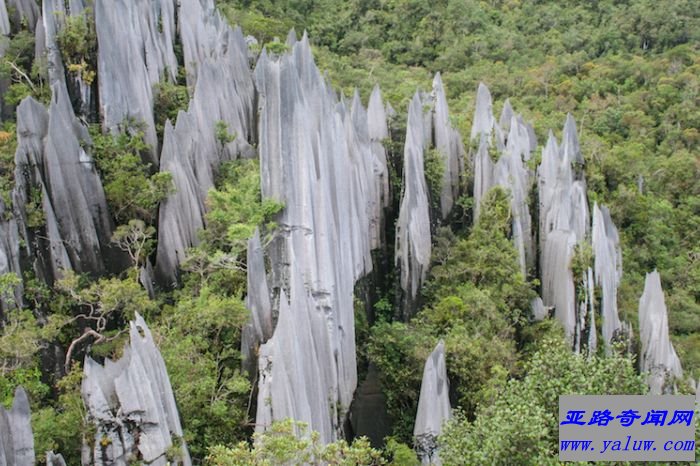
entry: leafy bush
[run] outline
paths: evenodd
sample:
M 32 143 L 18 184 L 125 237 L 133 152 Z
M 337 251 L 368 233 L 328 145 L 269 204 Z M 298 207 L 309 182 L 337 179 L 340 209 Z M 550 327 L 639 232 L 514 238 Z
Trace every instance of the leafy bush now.
M 151 173 L 149 164 L 144 163 L 141 156 L 148 148 L 141 131 L 134 134 L 122 133 L 118 135 L 104 134 L 94 127 L 92 136 L 93 140 L 92 151 L 97 167 L 100 172 L 107 200 L 118 223 L 125 223 L 133 219 L 139 219 L 151 225 L 155 220 L 157 205 L 173 190 L 172 178 L 170 174 L 166 172 Z
M 491 397 L 479 405 L 475 419 L 471 421 L 463 414 L 459 414 L 447 424 L 439 440 L 441 447 L 440 455 L 445 464 L 490 464 L 501 465 L 520 464 L 525 465 L 556 464 L 558 433 L 558 396 L 569 394 L 645 394 L 646 387 L 641 377 L 637 374 L 632 360 L 616 355 L 606 358 L 596 356 L 588 357 L 572 353 L 562 337 L 561 328 L 548 333 L 536 345 L 537 349 L 525 366 L 526 375 L 522 380 L 512 379 L 506 382 L 494 378 L 488 389 Z

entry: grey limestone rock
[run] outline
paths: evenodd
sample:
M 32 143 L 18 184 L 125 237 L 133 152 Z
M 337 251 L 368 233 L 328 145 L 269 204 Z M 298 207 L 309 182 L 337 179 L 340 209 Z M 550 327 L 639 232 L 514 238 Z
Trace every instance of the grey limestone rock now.
M 310 429 L 319 431 L 323 443 L 338 439 L 357 384 L 353 295 L 355 282 L 372 268 L 372 225 L 381 202 L 382 173 L 386 172 L 372 142 L 384 129 L 376 121 L 371 126 L 358 98 L 349 107 L 343 99 L 339 101 L 313 61 L 308 39 L 305 34 L 300 41 L 290 41 L 290 53 L 272 57 L 263 49 L 255 70 L 255 79 L 259 95 L 259 146 L 263 196 L 281 201 L 286 208 L 278 215 L 276 235 L 267 249 L 271 265 L 270 288 L 279 291 L 279 318 L 272 337 L 260 347 L 257 429 L 264 430 L 274 421 L 290 416 L 308 423 Z
M 65 461 L 63 457 L 60 453 L 56 454 L 52 451 L 48 451 L 46 454 L 46 465 L 49 466 L 67 466 Z
M 601 307 L 602 321 L 602 333 L 607 354 L 610 352 L 610 344 L 614 337 L 621 327 L 617 306 L 617 292 L 622 275 L 622 259 L 619 236 L 617 229 L 613 223 L 608 209 L 603 206 L 599 207 L 596 202 L 593 209 L 592 240 L 596 284 L 602 288 L 602 302 Z
M 31 427 L 31 416 L 29 402 L 26 393 L 22 387 L 17 387 L 13 403 L 11 410 L 7 411 L 4 407 L 0 406 L 0 464 L 10 466 L 30 466 L 35 464 L 34 442 Z
M 431 257 L 431 237 L 427 187 L 424 170 L 424 151 L 429 134 L 425 134 L 422 110 L 423 104 L 417 92 L 409 105 L 407 128 L 404 150 L 404 186 L 399 215 L 396 226 L 396 245 L 395 260 L 400 270 L 400 283 L 405 295 L 404 315 L 408 316 L 411 312 L 411 304 L 418 295 L 418 291 L 426 277 Z
M 246 306 L 251 314 L 250 322 L 243 327 L 241 339 L 243 366 L 251 376 L 255 374 L 257 360 L 256 353 L 260 344 L 265 342 L 273 335 L 273 325 L 272 306 L 265 268 L 264 253 L 261 243 L 259 231 L 256 229 L 254 236 L 248 241 L 247 254 L 247 287 Z
M 19 233 L 17 222 L 9 210 L 9 209 L 0 198 L 0 276 L 9 273 L 13 273 L 18 277 L 22 277 L 20 265 L 20 256 Z M 15 287 L 11 297 L 0 295 L 0 320 L 4 312 L 17 306 L 21 306 L 23 302 L 22 297 L 22 288 L 21 280 L 19 285 Z
M 204 227 L 205 201 L 209 190 L 213 188 L 216 175 L 222 162 L 242 156 L 251 157 L 256 153 L 250 143 L 254 140 L 254 109 L 255 91 L 248 65 L 246 43 L 239 29 L 231 29 L 209 2 L 202 4 L 197 0 L 182 0 L 179 17 L 189 83 L 194 91 L 187 111 L 179 113 L 174 127 L 166 122 L 160 170 L 171 173 L 175 190 L 161 205 L 159 213 L 159 232 L 156 271 L 160 281 L 170 284 L 177 280 L 177 267 L 185 258 L 187 248 L 198 245 L 197 232 Z M 217 122 L 224 122 L 229 133 L 235 137 L 233 141 L 224 144 L 217 139 Z
M 433 145 L 444 160 L 444 167 L 440 202 L 442 219 L 448 216 L 459 193 L 460 174 L 463 170 L 465 155 L 465 151 L 458 131 L 452 127 L 449 117 L 449 111 L 440 73 L 436 73 L 433 82 L 433 92 L 432 97 L 434 102 L 433 115 Z
M 670 340 L 668 325 L 668 315 L 660 279 L 659 273 L 655 270 L 646 275 L 644 291 L 639 302 L 639 326 L 641 346 L 640 371 L 647 374 L 647 380 L 651 394 L 665 394 L 674 392 L 674 379 L 682 378 L 682 366 Z
M 471 139 L 476 151 L 473 156 L 474 178 L 474 219 L 478 221 L 481 202 L 488 191 L 495 186 L 501 186 L 510 193 L 512 217 L 512 234 L 523 274 L 535 264 L 535 255 L 534 234 L 528 201 L 533 176 L 525 163 L 530 159 L 532 150 L 537 144 L 531 126 L 523 122 L 522 118 L 515 114 L 508 100 L 505 104 L 500 118 L 497 123 L 493 115 L 491 96 L 487 87 L 483 83 L 479 85 Z M 491 156 L 492 151 L 499 153 L 498 161 L 494 161 Z
M 86 128 L 75 118 L 64 83 L 58 80 L 52 86 L 52 98 L 48 113 L 40 103 L 28 97 L 18 106 L 18 146 L 15 156 L 15 187 L 13 194 L 15 216 L 18 220 L 20 235 L 24 241 L 27 254 L 32 260 L 37 275 L 50 284 L 63 270 L 68 269 L 99 275 L 105 271 L 105 255 L 109 252 L 112 226 L 102 185 L 89 152 L 90 139 Z M 28 209 L 43 211 L 42 223 L 38 225 L 28 217 Z
M 33 32 L 40 14 L 38 3 L 34 0 L 7 0 L 6 6 L 14 10 L 14 14 L 12 18 L 10 18 L 11 22 L 19 25 L 22 20 L 26 20 L 29 29 Z
M 550 233 L 547 240 L 543 256 L 546 260 L 541 264 L 542 270 L 542 298 L 545 305 L 555 307 L 555 316 L 563 326 L 567 337 L 572 341 L 577 328 L 577 322 L 576 301 L 573 275 L 569 265 L 573 256 L 576 239 L 575 235 L 572 231 L 555 230 Z
M 10 24 L 9 17 L 7 9 L 6 0 L 0 0 L 0 35 L 6 36 L 10 34 Z
M 130 119 L 143 125 L 146 143 L 151 147 L 147 161 L 158 167 L 157 152 L 158 148 L 153 111 L 153 87 L 163 78 L 174 80 L 177 73 L 177 62 L 173 49 L 175 34 L 175 0 L 95 0 L 95 25 L 98 43 L 98 76 L 100 111 L 105 129 L 113 132 L 121 130 L 125 120 Z
M 135 320 L 130 323 L 130 344 L 125 347 L 122 358 L 116 361 L 106 359 L 103 366 L 86 356 L 81 392 L 89 415 L 96 428 L 95 443 L 89 464 L 126 466 L 139 455 L 148 464 L 164 466 L 169 462 L 165 455 L 176 440 L 182 442 L 179 458 L 170 464 L 187 466 L 191 464 L 186 445 L 182 439 L 183 434 L 174 397 L 164 362 L 153 340 L 150 330 L 140 315 L 136 314 Z
M 419 457 L 424 465 L 434 465 L 438 466 L 442 464 L 439 458 L 437 443 L 437 438 L 441 434 L 443 423 L 451 418 L 451 407 L 449 397 L 449 383 L 446 368 L 444 343 L 441 339 L 425 363 L 417 412 L 413 435 Z

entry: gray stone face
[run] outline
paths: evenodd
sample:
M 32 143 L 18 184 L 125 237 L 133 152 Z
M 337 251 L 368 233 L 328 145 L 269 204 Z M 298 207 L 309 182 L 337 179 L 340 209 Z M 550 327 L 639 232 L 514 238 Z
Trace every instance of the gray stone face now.
M 655 270 L 646 275 L 644 291 L 639 302 L 639 326 L 641 346 L 640 371 L 646 374 L 651 394 L 674 393 L 674 379 L 682 378 L 682 370 L 680 361 L 670 340 L 668 325 L 668 315 L 660 279 L 659 273 Z
M 460 174 L 463 170 L 464 165 L 465 151 L 458 131 L 452 127 L 449 117 L 449 111 L 440 73 L 436 73 L 433 82 L 433 92 L 432 97 L 434 102 L 433 117 L 433 145 L 444 160 L 444 168 L 440 201 L 441 213 L 443 220 L 449 214 L 459 194 L 459 188 Z
M 573 256 L 576 239 L 574 232 L 559 230 L 555 230 L 550 233 L 546 242 L 543 256 L 546 260 L 541 264 L 542 270 L 542 297 L 544 304 L 555 308 L 555 316 L 562 325 L 568 338 L 572 341 L 577 328 L 577 322 L 576 301 L 573 275 L 569 265 Z
M 594 258 L 595 277 L 596 283 L 602 290 L 602 297 L 601 312 L 603 321 L 602 331 L 606 352 L 610 354 L 610 344 L 613 338 L 621 328 L 621 323 L 618 316 L 617 299 L 617 292 L 622 275 L 622 257 L 620 247 L 618 231 L 613 223 L 608 209 L 603 206 L 599 208 L 596 202 L 593 210 L 592 243 Z
M 40 14 L 39 7 L 36 1 L 32 0 L 7 0 L 7 6 L 13 9 L 15 13 L 10 20 L 14 23 L 19 25 L 22 20 L 26 20 L 29 29 L 33 32 L 38 18 Z
M 94 5 L 96 30 L 98 43 L 98 75 L 100 110 L 105 129 L 118 132 L 126 119 L 131 119 L 144 126 L 145 141 L 151 148 L 147 161 L 158 167 L 157 153 L 158 145 L 153 114 L 153 87 L 163 78 L 174 80 L 177 73 L 177 63 L 173 48 L 175 33 L 175 0 L 96 0 Z
M 414 440 L 419 457 L 424 465 L 441 465 L 437 449 L 437 438 L 441 434 L 443 423 L 451 418 L 451 407 L 449 397 L 449 385 L 446 368 L 444 342 L 441 340 L 428 358 L 425 363 L 416 419 L 414 427 Z
M 576 244 L 589 241 L 590 221 L 585 181 L 581 175 L 574 172 L 574 166 L 582 161 L 574 121 L 569 114 L 563 133 L 565 139 L 560 146 L 550 131 L 547 143 L 542 152 L 542 161 L 538 168 L 538 192 L 540 211 L 540 258 L 543 299 L 545 305 L 556 307 L 555 315 L 564 327 L 567 336 L 577 352 L 581 347 L 585 327 L 590 328 L 594 318 L 592 308 L 594 302 L 592 280 L 587 272 L 581 277 L 573 277 L 569 266 Z M 574 278 L 582 284 L 584 299 L 578 303 L 574 291 Z M 594 343 L 593 337 L 589 335 L 589 343 Z M 586 325 L 586 315 L 591 317 Z
M 59 276 L 62 270 L 69 269 L 99 275 L 105 271 L 104 257 L 109 249 L 112 227 L 102 186 L 89 151 L 90 139 L 86 128 L 75 118 L 65 86 L 60 80 L 52 84 L 52 98 L 48 113 L 40 103 L 28 97 L 18 106 L 18 146 L 15 156 L 15 188 L 13 192 L 14 211 L 19 225 L 20 236 L 24 241 L 28 256 L 34 259 L 35 272 L 48 283 Z M 30 208 L 36 218 L 38 214 L 43 217 L 40 225 L 33 225 L 28 216 Z
M 409 105 L 406 139 L 404 149 L 404 186 L 399 215 L 396 226 L 396 244 L 395 261 L 400 270 L 400 283 L 405 295 L 406 307 L 410 307 L 427 275 L 431 257 L 431 243 L 430 220 L 427 189 L 424 170 L 424 152 L 427 136 L 424 130 L 422 109 L 423 105 L 417 92 Z M 404 309 L 404 315 L 410 314 L 412 309 Z
M 0 0 L 0 34 L 5 36 L 9 35 L 10 31 L 10 23 L 8 14 L 7 7 L 5 0 Z
M 156 271 L 161 281 L 170 284 L 177 280 L 177 268 L 185 258 L 187 248 L 198 245 L 198 231 L 204 227 L 205 201 L 209 190 L 213 188 L 216 175 L 222 162 L 240 157 L 251 157 L 256 154 L 250 143 L 254 141 L 254 86 L 248 64 L 246 43 L 239 29 L 231 29 L 208 1 L 203 7 L 198 0 L 182 0 L 179 18 L 189 84 L 194 91 L 187 112 L 180 112 L 174 127 L 166 122 L 160 170 L 172 174 L 175 190 L 161 205 L 159 213 L 159 232 Z M 216 138 L 217 122 L 225 122 L 228 132 L 236 138 L 225 145 Z
M 286 208 L 278 215 L 276 236 L 268 248 L 271 266 L 270 289 L 279 290 L 279 318 L 273 336 L 260 348 L 257 429 L 264 430 L 274 421 L 290 416 L 309 423 L 309 428 L 318 431 L 324 443 L 338 438 L 357 383 L 354 325 L 353 289 L 356 281 L 371 269 L 372 225 L 378 223 L 377 208 L 383 201 L 380 194 L 384 181 L 381 177 L 386 171 L 371 142 L 384 131 L 373 108 L 374 123 L 370 125 L 358 99 L 350 107 L 343 101 L 338 101 L 329 85 L 321 76 L 312 58 L 308 39 L 305 35 L 299 42 L 291 41 L 291 52 L 275 58 L 263 51 L 256 67 L 255 78 L 259 95 L 259 146 L 263 196 L 281 201 Z
M 82 388 L 82 395 L 90 417 L 96 427 L 95 443 L 89 464 L 100 465 L 127 465 L 136 458 L 138 453 L 146 463 L 165 466 L 168 462 L 166 453 L 176 439 L 183 442 L 179 459 L 169 463 L 187 466 L 191 464 L 186 445 L 182 439 L 183 434 L 174 397 L 164 362 L 154 342 L 150 331 L 142 317 L 136 313 L 136 319 L 130 323 L 130 344 L 125 347 L 122 358 L 116 361 L 106 359 L 103 367 L 88 356 L 85 361 Z M 104 437 L 110 442 L 101 442 Z
M 31 426 L 31 416 L 29 402 L 26 393 L 22 387 L 18 387 L 15 392 L 15 396 L 11 410 L 7 411 L 4 407 L 0 406 L 0 464 L 10 466 L 29 466 L 35 464 L 34 444 Z
M 513 241 L 519 256 L 521 270 L 524 275 L 535 263 L 535 249 L 531 215 L 529 211 L 528 200 L 532 182 L 532 175 L 526 165 L 537 142 L 530 126 L 523 122 L 522 118 L 515 114 L 509 102 L 505 103 L 498 123 L 493 116 L 492 105 L 490 93 L 484 84 L 479 84 L 475 113 L 472 129 L 472 145 L 477 149 L 473 156 L 474 174 L 474 217 L 478 221 L 482 201 L 487 192 L 495 186 L 501 186 L 510 193 L 512 217 L 512 229 Z M 497 152 L 499 156 L 497 162 L 491 157 L 490 152 Z
M 17 223 L 8 208 L 0 198 L 0 276 L 7 273 L 14 273 L 18 277 L 22 277 L 20 265 L 20 257 L 19 234 Z M 23 288 L 21 282 L 14 290 L 10 299 L 0 294 L 0 320 L 5 311 L 12 309 L 23 304 L 22 295 Z
M 260 344 L 265 342 L 273 335 L 273 324 L 272 307 L 265 268 L 264 257 L 264 252 L 262 248 L 259 231 L 256 229 L 254 236 L 248 241 L 247 256 L 247 287 L 246 306 L 252 315 L 248 323 L 243 327 L 241 339 L 243 366 L 252 377 L 255 373 L 257 360 L 256 354 Z

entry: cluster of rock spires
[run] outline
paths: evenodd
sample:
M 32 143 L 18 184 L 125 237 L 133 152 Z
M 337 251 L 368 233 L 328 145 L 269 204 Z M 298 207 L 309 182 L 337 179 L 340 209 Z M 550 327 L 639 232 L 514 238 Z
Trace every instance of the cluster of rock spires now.
M 104 367 L 87 355 L 81 392 L 90 416 L 96 427 L 94 446 L 91 452 L 89 445 L 84 448 L 82 461 L 83 465 L 127 465 L 138 459 L 148 464 L 164 466 L 168 464 L 187 466 L 192 464 L 183 438 L 183 433 L 172 389 L 164 362 L 154 342 L 150 331 L 142 317 L 136 313 L 135 320 L 130 323 L 130 344 L 125 347 L 121 358 L 116 361 L 105 359 Z M 180 444 L 179 453 L 176 458 L 169 458 L 167 454 L 175 442 Z
M 472 144 L 476 149 L 473 159 L 475 216 L 478 222 L 479 203 L 489 189 L 500 185 L 510 192 L 512 218 L 512 237 L 520 258 L 523 274 L 531 272 L 538 259 L 543 296 L 534 300 L 532 307 L 533 317 L 541 321 L 553 307 L 555 317 L 561 322 L 574 350 L 595 353 L 597 346 L 595 285 L 601 288 L 600 309 L 603 342 L 606 354 L 610 354 L 614 342 L 630 340 L 632 336 L 631 326 L 620 320 L 617 307 L 617 293 L 622 275 L 622 260 L 619 235 L 607 208 L 594 203 L 593 210 L 589 210 L 583 166 L 584 162 L 574 119 L 567 115 L 560 144 L 550 130 L 536 173 L 526 165 L 537 145 L 532 127 L 515 114 L 506 100 L 500 119 L 494 119 L 492 99 L 486 85 L 480 84 L 477 93 L 476 107 L 471 134 Z M 639 312 L 642 346 L 641 371 L 650 373 L 649 384 L 653 393 L 671 389 L 665 383 L 673 377 L 680 378 L 682 374 L 680 363 L 670 342 L 666 314 L 658 273 L 648 274 Z M 540 226 L 536 230 L 528 208 L 527 195 L 536 182 Z M 574 276 L 574 263 L 579 253 L 583 258 L 588 247 L 593 253 L 593 263 L 587 265 Z M 499 157 L 495 162 L 492 157 L 493 152 Z
M 259 149 L 263 196 L 282 202 L 285 207 L 277 220 L 278 227 L 268 249 L 271 266 L 270 289 L 280 292 L 275 298 L 278 319 L 274 333 L 259 349 L 259 386 L 256 425 L 262 431 L 273 421 L 289 417 L 309 423 L 309 428 L 319 432 L 322 441 L 329 442 L 341 437 L 343 423 L 357 384 L 353 292 L 356 281 L 373 268 L 371 251 L 377 244 L 383 220 L 383 208 L 388 201 L 386 155 L 376 140 L 387 132 L 384 110 L 379 92 L 375 91 L 367 113 L 356 94 L 350 103 L 336 95 L 315 66 L 306 34 L 299 42 L 293 33 L 288 38 L 289 54 L 274 57 L 263 50 L 255 69 L 255 79 L 259 96 Z M 250 288 L 248 302 L 260 304 L 251 306 L 254 322 L 268 322 L 266 286 Z M 248 270 L 250 281 L 266 281 L 264 269 L 257 258 Z
M 428 96 L 420 92 L 415 94 L 409 105 L 403 163 L 403 189 L 398 220 L 396 226 L 396 244 L 395 261 L 400 271 L 400 282 L 404 296 L 402 310 L 403 318 L 408 319 L 415 311 L 418 292 L 426 277 L 431 259 L 431 227 L 430 196 L 426 181 L 424 162 L 427 150 L 435 150 L 443 163 L 443 172 L 439 201 L 440 209 L 434 222 L 447 217 L 460 193 L 460 176 L 464 170 L 466 154 L 458 131 L 451 126 L 447 102 L 440 75 L 438 72 L 434 77 L 432 94 Z
M 125 466 L 137 460 L 155 466 L 177 465 L 186 466 L 192 465 L 186 445 L 182 439 L 183 433 L 173 393 L 164 362 L 154 342 L 150 331 L 142 317 L 136 313 L 135 320 L 130 323 L 130 344 L 125 347 L 121 358 L 117 361 L 105 360 L 104 367 L 88 356 L 85 361 L 82 394 L 89 417 L 95 425 L 94 446 L 84 444 L 81 454 L 81 465 L 105 465 Z M 24 390 L 18 386 L 12 408 L 9 412 L 0 406 L 0 464 L 11 466 L 27 466 L 35 464 L 35 455 L 29 401 Z M 62 455 L 49 451 L 46 458 L 46 466 L 66 466 Z
M 80 117 L 99 111 L 106 131 L 123 132 L 125 119 L 141 121 L 151 151 L 143 156 L 155 169 L 171 173 L 175 190 L 160 206 L 156 274 L 165 285 L 177 282 L 178 267 L 205 224 L 205 199 L 222 162 L 240 157 L 260 156 L 262 195 L 284 203 L 273 238 L 261 238 L 258 231 L 249 243 L 247 260 L 249 324 L 243 329 L 242 348 L 246 370 L 259 371 L 256 428 L 263 431 L 272 421 L 288 417 L 307 422 L 327 443 L 343 436 L 343 423 L 357 385 L 353 292 L 356 281 L 373 269 L 371 252 L 384 241 L 384 211 L 390 201 L 387 155 L 382 143 L 389 135 L 386 108 L 376 87 L 365 110 L 357 93 L 351 99 L 339 98 L 315 66 L 306 34 L 299 42 L 293 32 L 286 41 L 291 51 L 280 56 L 263 51 L 252 74 L 245 38 L 222 19 L 211 0 L 96 0 L 94 10 L 98 47 L 98 99 L 93 96 L 93 86 L 64 69 L 56 38 L 67 16 L 83 14 L 85 2 L 44 0 L 41 13 L 33 0 L 8 0 L 14 12 L 37 33 L 37 59 L 46 54 L 52 93 L 49 108 L 29 97 L 17 107 L 18 144 L 12 207 L 0 203 L 0 273 L 13 272 L 22 277 L 23 266 L 49 285 L 67 269 L 99 276 L 122 262 L 109 244 L 113 227 L 102 186 L 90 154 L 90 137 Z M 581 152 L 574 118 L 567 116 L 560 145 L 551 131 L 536 171 L 528 164 L 538 145 L 533 129 L 506 101 L 499 119 L 494 118 L 491 94 L 483 84 L 478 87 L 469 161 L 457 129 L 452 127 L 440 74 L 435 76 L 431 95 L 416 93 L 409 105 L 403 164 L 403 189 L 397 225 L 395 262 L 400 270 L 404 318 L 412 316 L 431 259 L 431 226 L 448 216 L 459 195 L 465 165 L 473 164 L 475 219 L 487 190 L 499 185 L 510 192 L 513 238 L 523 274 L 541 271 L 542 296 L 533 303 L 534 318 L 542 319 L 552 307 L 576 350 L 596 351 L 594 286 L 600 286 L 604 348 L 632 331 L 618 317 L 617 294 L 622 272 L 619 235 L 608 210 L 596 204 L 589 211 Z M 131 341 L 121 360 L 100 365 L 88 357 L 82 392 L 98 432 L 94 447 L 84 452 L 84 464 L 124 464 L 134 455 L 154 464 L 166 464 L 165 452 L 183 435 L 165 367 L 144 321 L 138 316 L 131 326 Z M 667 315 L 657 272 L 649 274 L 640 304 L 641 369 L 649 373 L 652 392 L 668 391 L 667 376 L 681 377 L 680 364 L 668 337 Z M 435 439 L 451 413 L 443 343 L 439 343 L 426 362 L 414 434 L 424 464 L 439 464 Z M 176 39 L 180 35 L 190 99 L 189 108 L 165 124 L 162 147 L 158 143 L 153 113 L 154 85 L 177 76 Z M 0 411 L 0 460 L 16 465 L 33 454 L 26 396 L 19 390 L 11 412 Z M 444 164 L 438 212 L 432 214 L 424 163 L 428 151 L 436 151 Z M 570 265 L 577 251 L 586 245 L 592 249 L 595 262 L 575 276 Z M 0 35 L 10 33 L 7 2 L 0 0 Z M 23 304 L 21 284 L 10 301 L 0 299 L 0 311 Z M 537 186 L 539 218 L 533 219 L 528 200 L 532 186 Z M 179 464 L 191 463 L 182 443 Z M 49 453 L 48 464 L 62 464 L 62 457 Z M 221 124 L 233 138 L 216 137 Z M 143 284 L 150 284 L 150 268 L 143 269 Z
M 438 438 L 441 432 L 444 422 L 451 418 L 451 408 L 449 396 L 449 383 L 446 370 L 444 342 L 441 340 L 426 361 L 424 370 L 414 430 L 415 447 L 423 465 L 441 466 L 438 450 Z

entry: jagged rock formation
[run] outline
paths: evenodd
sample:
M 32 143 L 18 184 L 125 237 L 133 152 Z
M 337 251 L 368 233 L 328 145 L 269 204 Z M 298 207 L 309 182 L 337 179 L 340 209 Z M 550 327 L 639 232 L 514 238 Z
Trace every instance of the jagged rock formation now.
M 17 111 L 18 147 L 15 156 L 15 188 L 13 194 L 14 211 L 19 225 L 20 236 L 24 241 L 26 255 L 31 259 L 37 275 L 49 283 L 59 276 L 61 270 L 69 269 L 98 275 L 106 271 L 105 258 L 110 254 L 111 222 L 102 185 L 89 152 L 90 139 L 86 128 L 75 118 L 65 86 L 61 81 L 52 84 L 52 98 L 48 113 L 41 104 L 29 97 L 23 100 Z
M 434 465 L 438 466 L 442 464 L 438 454 L 437 439 L 441 432 L 443 423 L 451 417 L 451 407 L 449 397 L 449 384 L 446 370 L 444 342 L 441 340 L 426 361 L 424 368 L 423 376 L 414 430 L 414 438 L 416 449 L 423 465 Z
M 56 454 L 52 451 L 48 451 L 46 455 L 46 465 L 49 466 L 67 466 L 65 461 L 62 455 L 60 454 Z
M 595 202 L 593 210 L 592 243 L 594 256 L 595 281 L 602 289 L 602 301 L 601 305 L 602 323 L 602 331 L 606 352 L 610 353 L 610 344 L 615 335 L 621 328 L 621 323 L 618 316 L 617 301 L 617 291 L 622 275 L 622 257 L 620 248 L 618 231 L 613 223 L 608 209 L 602 205 L 601 209 Z
M 243 366 L 251 376 L 255 374 L 257 359 L 256 353 L 260 344 L 265 342 L 273 335 L 273 324 L 272 307 L 265 268 L 264 257 L 264 252 L 262 248 L 259 231 L 256 229 L 254 236 L 249 240 L 247 250 L 247 287 L 246 306 L 251 313 L 251 320 L 242 328 L 241 346 Z
M 161 205 L 159 216 L 159 231 L 156 270 L 161 282 L 176 282 L 178 266 L 185 258 L 187 248 L 198 245 L 197 233 L 204 227 L 205 201 L 209 190 L 214 187 L 214 181 L 220 165 L 223 161 L 235 159 L 239 155 L 249 157 L 255 155 L 250 143 L 254 138 L 254 86 L 248 66 L 247 47 L 239 28 L 231 29 L 209 2 L 203 7 L 198 0 L 184 0 L 180 8 L 179 17 L 189 83 L 194 90 L 187 112 L 180 112 L 174 127 L 166 122 L 160 170 L 171 173 L 175 190 Z M 236 138 L 232 142 L 219 141 L 216 134 L 218 122 L 226 123 L 227 131 Z
M 523 122 L 522 118 L 514 113 L 508 100 L 504 105 L 500 119 L 497 122 L 493 115 L 493 106 L 489 89 L 481 82 L 478 88 L 475 114 L 471 132 L 472 147 L 477 148 L 474 157 L 474 206 L 475 219 L 478 220 L 481 201 L 488 191 L 495 186 L 501 186 L 509 191 L 511 202 L 513 239 L 519 258 L 522 274 L 526 275 L 528 270 L 534 266 L 535 249 L 533 239 L 532 221 L 528 205 L 528 199 L 532 181 L 532 175 L 526 164 L 530 159 L 531 153 L 537 145 L 532 126 Z M 498 160 L 494 161 L 491 155 L 492 151 L 499 154 Z
M 19 233 L 16 221 L 2 199 L 0 199 L 0 276 L 7 273 L 13 273 L 20 277 L 22 276 L 20 265 Z M 3 312 L 16 306 L 22 306 L 22 283 L 20 282 L 13 290 L 12 296 L 8 297 L 0 294 L 0 320 L 3 316 Z
M 35 464 L 34 443 L 31 427 L 31 416 L 29 402 L 26 393 L 22 387 L 17 387 L 11 411 L 6 411 L 4 407 L 0 406 L 0 464 L 10 466 L 28 466 Z
M 173 49 L 175 34 L 175 0 L 95 0 L 95 26 L 98 44 L 98 79 L 100 110 L 104 128 L 112 132 L 120 130 L 125 120 L 130 119 L 143 125 L 145 141 L 151 147 L 147 161 L 158 167 L 157 153 L 158 147 L 153 111 L 153 86 L 166 77 L 173 82 L 177 74 L 177 62 Z
M 308 40 L 306 34 L 298 43 L 292 35 L 288 41 L 291 52 L 278 57 L 262 52 L 255 70 L 255 78 L 260 97 L 259 142 L 263 196 L 283 202 L 286 208 L 279 215 L 276 236 L 269 248 L 272 290 L 279 290 L 279 319 L 272 338 L 260 348 L 257 429 L 262 431 L 274 420 L 290 416 L 309 423 L 309 428 L 319 432 L 321 441 L 328 442 L 338 438 L 357 383 L 353 306 L 353 290 L 356 280 L 371 270 L 372 225 L 381 221 L 374 217 L 383 195 L 376 189 L 385 182 L 375 179 L 386 171 L 372 146 L 369 135 L 379 135 L 383 130 L 374 119 L 371 129 L 356 98 L 350 110 L 344 100 L 339 101 L 314 64 Z
M 406 318 L 411 312 L 412 304 L 417 297 L 419 288 L 424 281 L 430 264 L 431 254 L 430 220 L 427 187 L 424 170 L 424 153 L 429 135 L 426 135 L 422 110 L 423 104 L 417 92 L 409 105 L 406 137 L 404 149 L 404 186 L 399 215 L 396 226 L 396 245 L 395 260 L 400 270 L 400 283 L 405 295 L 404 314 Z
M 441 213 L 443 220 L 449 214 L 455 201 L 459 195 L 460 174 L 463 170 L 465 151 L 458 131 L 452 127 L 449 118 L 449 111 L 440 73 L 436 73 L 433 82 L 433 93 L 432 97 L 434 102 L 433 115 L 433 144 L 445 163 L 444 168 L 440 201 Z
M 540 210 L 540 258 L 542 289 L 542 297 L 545 305 L 555 306 L 555 316 L 563 325 L 567 336 L 572 342 L 577 352 L 581 347 L 586 314 L 590 314 L 593 301 L 591 279 L 589 270 L 584 271 L 582 277 L 574 277 L 570 269 L 576 245 L 587 240 L 590 229 L 590 224 L 585 182 L 581 174 L 574 173 L 574 165 L 582 162 L 575 124 L 569 114 L 564 128 L 562 145 L 560 147 L 551 131 L 546 145 L 542 152 L 542 161 L 538 169 L 538 190 Z M 583 288 L 585 297 L 580 303 L 576 302 L 575 284 L 573 280 L 578 280 Z
M 137 314 L 135 320 L 130 323 L 130 344 L 125 347 L 122 358 L 116 361 L 106 359 L 103 367 L 88 356 L 85 361 L 82 388 L 82 396 L 96 430 L 93 452 L 88 464 L 99 465 L 126 465 L 139 458 L 146 463 L 163 466 L 170 464 L 189 466 L 191 462 L 186 446 L 182 438 L 183 434 L 174 397 L 164 362 L 154 342 L 150 331 L 142 317 Z M 175 442 L 182 442 L 178 458 L 173 459 L 165 457 Z
M 387 159 L 387 153 L 383 144 L 390 136 L 388 122 L 388 112 L 383 102 L 380 89 L 378 85 L 372 90 L 367 109 L 367 116 L 368 134 L 372 150 L 375 155 L 373 173 L 375 174 L 373 178 L 376 182 L 375 191 L 380 193 L 381 198 L 380 202 L 375 204 L 375 209 L 370 218 L 381 220 L 377 223 L 371 223 L 371 240 L 373 248 L 378 248 L 382 242 L 384 209 L 390 206 L 391 197 Z
M 659 273 L 655 270 L 646 275 L 644 291 L 639 302 L 639 325 L 641 345 L 640 371 L 647 374 L 647 381 L 649 385 L 651 394 L 673 393 L 674 389 L 674 379 L 682 378 L 682 370 L 680 361 L 674 349 L 669 336 L 667 309 L 661 284 Z

